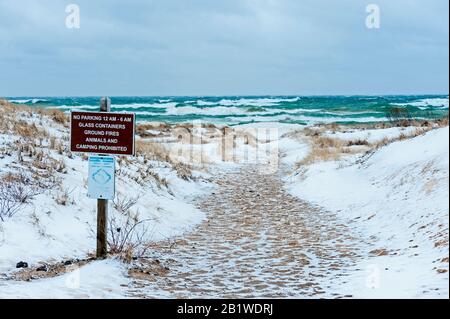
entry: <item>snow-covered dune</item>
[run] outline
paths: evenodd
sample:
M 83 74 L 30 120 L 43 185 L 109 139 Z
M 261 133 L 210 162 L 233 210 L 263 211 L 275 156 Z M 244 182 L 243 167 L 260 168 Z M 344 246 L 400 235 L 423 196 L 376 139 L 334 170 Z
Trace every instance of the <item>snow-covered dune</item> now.
M 15 179 L 21 178 L 26 181 L 19 184 L 26 196 L 14 214 L 6 214 L 7 200 L 0 197 L 0 272 L 11 272 L 19 261 L 27 262 L 31 266 L 37 266 L 43 263 L 54 263 L 65 259 L 84 258 L 95 250 L 96 210 L 96 201 L 87 197 L 88 161 L 84 154 L 72 154 L 68 149 L 68 141 L 69 131 L 66 123 L 55 122 L 47 113 L 32 112 L 28 109 L 6 107 L 2 109 L 0 104 L 0 114 L 3 119 L 0 128 L 0 195 L 9 195 L 6 188 L 14 186 Z M 205 218 L 205 214 L 187 202 L 186 196 L 194 196 L 209 190 L 210 185 L 194 170 L 190 178 L 181 178 L 171 163 L 148 159 L 139 155 L 125 159 L 119 157 L 116 162 L 116 199 L 109 202 L 108 228 L 120 228 L 126 224 L 127 218 L 143 222 L 141 232 L 145 241 L 157 241 L 179 235 L 197 225 Z M 25 189 L 37 188 L 37 184 L 46 182 L 45 187 L 41 185 L 35 195 Z M 33 134 L 24 134 L 33 129 Z M 16 128 L 23 127 L 23 133 Z
M 448 297 L 448 278 L 449 178 L 449 127 L 433 130 L 422 136 L 407 140 L 392 143 L 370 154 L 347 157 L 346 160 L 315 163 L 307 167 L 302 167 L 287 180 L 287 187 L 292 194 L 339 213 L 361 237 L 367 239 L 368 245 L 360 244 L 367 255 L 357 269 L 342 287 L 357 297 Z

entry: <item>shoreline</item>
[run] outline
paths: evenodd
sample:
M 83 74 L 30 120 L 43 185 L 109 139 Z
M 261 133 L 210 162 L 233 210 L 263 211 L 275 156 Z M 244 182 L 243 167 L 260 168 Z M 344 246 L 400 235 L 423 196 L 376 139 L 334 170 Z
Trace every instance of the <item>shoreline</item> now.
M 409 95 L 395 98 L 391 96 L 357 97 L 342 96 L 302 97 L 289 98 L 272 96 L 268 97 L 247 97 L 241 96 L 208 98 L 168 97 L 164 98 L 140 97 L 116 97 L 112 102 L 112 111 L 131 112 L 136 113 L 138 122 L 144 124 L 150 122 L 164 122 L 174 124 L 181 124 L 196 121 L 214 124 L 220 126 L 256 126 L 262 123 L 283 123 L 299 125 L 324 125 L 334 123 L 338 123 L 342 125 L 357 125 L 361 123 L 373 125 L 391 120 L 391 117 L 398 118 L 424 120 L 433 120 L 448 117 L 448 95 L 427 95 L 423 96 Z M 61 111 L 68 112 L 72 109 L 76 110 L 93 111 L 97 109 L 98 99 L 90 97 L 79 97 L 69 98 L 62 97 L 58 98 L 50 98 L 46 101 L 35 99 L 36 104 L 20 104 L 35 108 L 48 108 Z M 20 102 L 32 101 L 28 99 Z

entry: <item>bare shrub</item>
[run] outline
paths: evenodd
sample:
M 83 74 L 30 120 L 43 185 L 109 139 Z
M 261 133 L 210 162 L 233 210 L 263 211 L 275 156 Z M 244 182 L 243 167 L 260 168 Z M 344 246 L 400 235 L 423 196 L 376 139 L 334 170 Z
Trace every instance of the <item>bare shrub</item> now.
M 158 143 L 151 142 L 145 141 L 136 141 L 136 154 L 140 156 L 143 156 L 145 159 L 158 161 L 165 162 L 171 162 L 170 158 L 170 154 L 168 150 L 162 145 Z
M 314 134 L 309 135 L 309 142 L 311 146 L 311 150 L 306 157 L 296 164 L 297 168 L 304 165 L 308 165 L 315 162 L 322 161 L 337 160 L 344 154 L 350 154 L 356 151 L 349 148 L 348 142 L 342 140 L 337 138 L 333 138 L 312 133 Z
M 338 148 L 342 147 L 345 143 L 345 142 L 341 140 L 336 138 L 332 138 L 324 136 L 321 136 L 314 138 L 314 145 L 321 148 Z
M 63 206 L 67 206 L 71 204 L 74 204 L 74 202 L 71 196 L 73 190 L 69 191 L 68 189 L 64 188 L 59 191 L 58 191 L 56 195 L 55 200 L 57 204 Z
M 392 107 L 387 111 L 386 116 L 390 122 L 394 124 L 395 126 L 399 126 L 404 127 L 413 125 L 415 121 L 415 119 L 413 115 L 407 108 L 401 107 Z
M 0 218 L 3 222 L 5 217 L 9 218 L 16 214 L 20 210 L 21 206 L 28 202 L 35 196 L 40 193 L 40 190 L 35 187 L 25 184 L 22 180 L 13 178 L 13 174 L 9 174 L 0 180 Z
M 358 139 L 356 140 L 352 140 L 348 141 L 346 146 L 368 146 L 371 144 L 366 140 L 362 139 Z
M 114 200 L 113 203 L 113 207 L 118 211 L 122 213 L 126 213 L 128 211 L 134 206 L 136 205 L 139 200 L 141 196 L 142 195 L 139 195 L 135 197 L 128 197 L 124 196 L 122 197 L 118 195 Z
M 142 123 L 137 125 L 136 129 L 136 133 L 140 136 L 144 138 L 149 137 L 154 137 L 159 135 L 163 132 L 167 132 L 170 127 L 167 123 L 158 123 L 154 122 L 156 123 Z M 147 132 L 151 130 L 152 131 L 157 131 L 160 133 L 158 134 L 153 133 L 151 132 Z
M 56 137 L 52 136 L 51 138 L 50 136 L 49 145 L 50 149 L 55 149 L 56 147 Z
M 420 136 L 428 132 L 434 128 L 431 127 L 419 127 L 409 133 L 401 133 L 398 137 L 388 138 L 386 137 L 371 146 L 375 150 L 376 150 L 382 147 L 386 146 L 390 144 L 398 141 L 402 141 Z
M 191 180 L 192 178 L 192 168 L 188 165 L 180 162 L 175 164 L 174 163 L 173 167 L 176 171 L 178 176 L 179 177 L 185 180 Z
M 342 148 L 337 149 L 335 148 L 323 148 L 315 146 L 313 146 L 311 150 L 307 156 L 299 162 L 296 164 L 297 168 L 301 166 L 311 164 L 320 161 L 338 160 L 342 155 L 344 152 Z
M 36 212 L 35 209 L 30 215 L 31 223 L 35 226 L 38 231 L 38 234 L 42 237 L 47 237 L 47 235 L 45 229 L 42 224 L 40 218 Z
M 54 121 L 57 123 L 62 124 L 66 124 L 68 121 L 68 117 L 65 113 L 60 110 L 54 109 L 47 109 L 46 112 L 49 117 Z
M 136 147 L 137 155 L 142 156 L 146 160 L 151 160 L 169 163 L 176 172 L 179 177 L 188 180 L 192 178 L 192 171 L 191 167 L 187 164 L 182 163 L 178 161 L 175 161 L 171 158 L 169 150 L 161 144 L 147 141 L 136 141 Z M 157 177 L 151 172 L 146 172 L 150 175 Z M 159 180 L 159 177 L 155 179 Z
M 66 174 L 67 172 L 67 167 L 65 162 L 63 158 L 57 160 L 50 156 L 51 155 L 42 151 L 37 151 L 36 154 L 32 164 L 33 167 L 41 170 L 46 171 L 50 174 L 52 174 L 55 172 Z
M 156 182 L 156 183 L 159 188 L 164 187 L 168 188 L 168 183 L 167 179 L 166 179 L 153 171 L 154 170 L 148 169 L 146 172 L 146 173 L 148 177 L 152 177 Z
M 302 131 L 303 134 L 308 137 L 317 137 L 322 134 L 321 133 L 319 129 L 317 128 L 305 127 Z
M 384 138 L 373 145 L 374 150 L 375 149 L 378 149 L 387 145 L 391 143 L 392 141 L 393 140 L 386 137 L 384 137 Z
M 108 220 L 108 227 L 110 236 L 108 236 L 109 253 L 118 255 L 127 262 L 130 262 L 134 258 L 138 258 L 145 255 L 149 247 L 147 243 L 149 228 L 148 222 L 151 220 L 139 220 L 137 215 L 133 215 L 129 212 L 127 212 L 125 220 L 112 216 Z
M 447 114 L 441 118 L 437 120 L 436 119 L 436 124 L 440 127 L 445 127 L 449 125 L 449 114 L 447 111 Z
M 55 168 L 57 172 L 66 174 L 67 172 L 67 167 L 65 162 L 63 158 L 61 158 L 61 159 L 55 162 Z
M 4 185 L 0 184 L 0 221 L 4 221 L 5 217 L 11 218 L 13 215 L 17 213 L 23 204 L 22 202 L 15 200 L 14 196 L 9 192 L 9 188 L 4 187 Z

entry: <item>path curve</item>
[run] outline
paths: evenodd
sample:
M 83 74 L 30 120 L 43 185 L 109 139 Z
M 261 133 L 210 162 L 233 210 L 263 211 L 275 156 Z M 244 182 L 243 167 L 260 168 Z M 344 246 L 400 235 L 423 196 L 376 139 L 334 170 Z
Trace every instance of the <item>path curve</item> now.
M 242 166 L 239 170 L 232 172 L 224 172 L 215 177 L 218 188 L 213 194 L 196 200 L 197 207 L 207 213 L 207 219 L 190 233 L 170 243 L 154 245 L 155 258 L 139 261 L 139 266 L 129 271 L 133 281 L 129 293 L 131 297 L 148 298 L 168 297 L 175 298 L 292 298 L 322 297 L 333 298 L 348 297 L 336 291 L 339 282 L 345 282 L 345 270 L 353 267 L 359 254 L 355 244 L 358 240 L 347 226 L 341 222 L 336 214 L 312 205 L 289 194 L 284 190 L 281 172 L 270 174 L 261 174 L 257 166 Z

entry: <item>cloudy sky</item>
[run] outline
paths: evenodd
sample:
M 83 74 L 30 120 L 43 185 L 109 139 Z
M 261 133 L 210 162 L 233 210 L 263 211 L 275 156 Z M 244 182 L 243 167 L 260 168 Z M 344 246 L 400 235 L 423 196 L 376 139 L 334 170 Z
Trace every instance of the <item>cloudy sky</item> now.
M 449 21 L 447 0 L 301 0 L 96 0 L 72 0 L 68 2 L 53 0 L 0 0 L 0 96 L 127 95 L 273 95 L 392 94 L 448 93 L 449 79 Z M 366 28 L 366 5 L 376 3 L 380 9 L 380 29 Z M 80 9 L 80 29 L 66 27 L 66 6 L 71 3 L 77 4 Z

